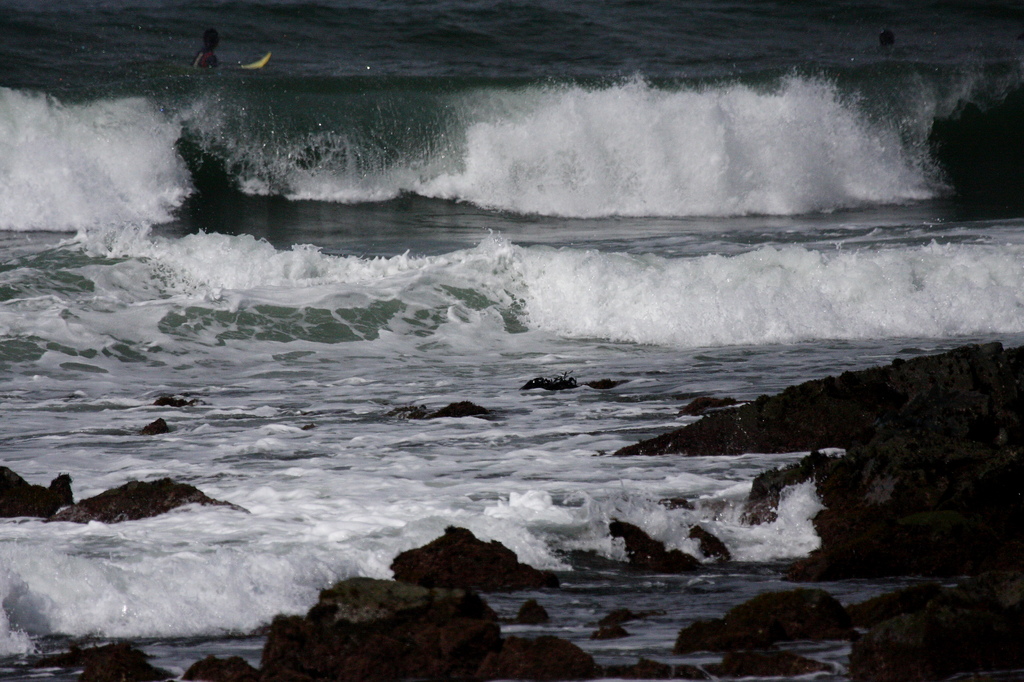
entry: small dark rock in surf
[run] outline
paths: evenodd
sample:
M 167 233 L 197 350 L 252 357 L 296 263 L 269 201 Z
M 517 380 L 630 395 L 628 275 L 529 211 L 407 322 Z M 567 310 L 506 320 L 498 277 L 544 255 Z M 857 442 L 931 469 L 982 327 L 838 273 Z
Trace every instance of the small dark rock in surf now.
M 85 667 L 78 679 L 81 682 L 149 682 L 174 678 L 172 673 L 154 667 L 148 663 L 146 654 L 127 643 L 117 643 L 82 649 L 73 645 L 68 653 L 43 658 L 36 663 L 35 667 L 61 667 L 70 668 Z
M 691 539 L 698 541 L 700 550 L 706 559 L 713 559 L 719 562 L 731 561 L 731 553 L 723 542 L 711 533 L 699 526 L 693 526 L 690 531 L 688 537 Z
M 141 435 L 158 435 L 168 433 L 170 430 L 166 422 L 163 418 L 158 418 L 143 428 L 139 433 Z
M 132 481 L 118 488 L 109 490 L 71 506 L 66 507 L 50 517 L 49 521 L 66 521 L 80 523 L 95 521 L 106 523 L 115 523 L 146 518 L 165 513 L 175 508 L 189 504 L 224 506 L 243 511 L 241 507 L 209 497 L 191 485 L 176 483 L 168 477 L 152 482 Z
M 390 565 L 396 580 L 427 587 L 439 587 L 477 589 L 485 591 L 549 588 L 559 587 L 558 577 L 549 571 L 543 571 L 519 562 L 514 552 L 496 541 L 484 542 L 478 539 L 466 528 L 448 527 L 443 535 L 423 547 L 400 553 Z
M 49 488 L 28 483 L 15 472 L 7 467 L 0 467 L 0 517 L 10 518 L 17 517 L 33 517 L 46 518 L 57 512 L 60 508 L 73 503 L 71 488 L 71 476 L 62 473 L 52 481 Z
M 612 537 L 623 537 L 630 566 L 640 569 L 663 573 L 678 573 L 694 570 L 702 565 L 699 560 L 677 549 L 666 550 L 664 544 L 652 538 L 636 525 L 614 519 L 609 525 L 609 530 Z
M 183 397 L 167 395 L 162 395 L 156 399 L 153 403 L 154 406 L 166 406 L 179 408 L 199 405 L 202 402 L 197 398 L 195 398 L 190 400 Z
M 890 29 L 884 29 L 879 34 L 879 44 L 884 47 L 889 47 L 895 45 L 895 34 Z
M 522 386 L 520 390 L 544 389 L 550 391 L 555 391 L 573 389 L 579 387 L 576 380 L 568 371 L 562 374 L 552 377 L 537 377 L 532 379 Z
M 737 400 L 729 397 L 719 398 L 705 396 L 696 398 L 691 401 L 679 411 L 679 415 L 694 416 L 700 416 L 710 411 L 735 406 L 739 404 Z
M 518 624 L 533 625 L 546 623 L 551 621 L 547 610 L 534 599 L 529 599 L 523 603 L 518 612 L 514 622 Z

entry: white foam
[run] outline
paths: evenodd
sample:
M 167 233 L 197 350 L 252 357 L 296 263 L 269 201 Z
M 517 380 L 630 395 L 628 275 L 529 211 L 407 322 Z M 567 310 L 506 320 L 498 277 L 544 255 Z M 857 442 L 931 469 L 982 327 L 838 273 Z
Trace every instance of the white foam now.
M 756 214 L 788 215 L 870 204 L 907 202 L 934 196 L 939 189 L 923 168 L 924 161 L 904 145 L 896 131 L 873 122 L 829 82 L 792 76 L 773 89 L 759 90 L 739 84 L 677 90 L 658 89 L 640 80 L 607 88 L 555 87 L 542 91 L 494 94 L 495 99 L 512 100 L 504 110 L 492 103 L 488 115 L 468 127 L 461 171 L 443 173 L 414 187 L 425 195 L 467 201 L 487 207 L 525 213 L 579 217 L 614 216 L 714 216 Z
M 180 127 L 141 98 L 103 100 L 87 104 L 65 104 L 51 97 L 0 87 L 0 230 L 75 231 L 114 224 L 150 224 L 170 220 L 170 213 L 192 189 L 187 172 L 174 147 Z

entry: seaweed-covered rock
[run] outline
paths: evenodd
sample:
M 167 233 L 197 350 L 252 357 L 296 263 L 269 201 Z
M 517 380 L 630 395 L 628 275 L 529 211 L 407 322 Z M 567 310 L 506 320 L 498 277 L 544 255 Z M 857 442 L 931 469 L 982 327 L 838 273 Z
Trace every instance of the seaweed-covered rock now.
M 391 566 L 396 580 L 427 587 L 455 587 L 476 589 L 485 591 L 552 588 L 559 587 L 558 577 L 549 571 L 541 571 L 518 561 L 516 554 L 497 541 L 485 542 L 478 539 L 466 528 L 448 527 L 443 535 L 423 547 L 403 552 L 396 557 Z
M 570 375 L 570 372 L 564 372 L 563 374 L 552 377 L 536 377 L 530 380 L 519 389 L 526 390 L 542 389 L 552 391 L 568 390 L 577 388 L 578 384 L 575 378 Z
M 127 643 L 115 643 L 102 646 L 83 648 L 72 646 L 69 652 L 44 658 L 36 663 L 36 667 L 57 667 L 84 668 L 78 679 L 82 682 L 149 682 L 174 678 L 173 674 L 153 666 L 147 661 L 148 655 Z
M 0 467 L 0 517 L 35 517 L 46 518 L 57 512 L 60 508 L 73 502 L 70 485 L 72 479 L 67 474 L 63 474 L 54 479 L 48 488 L 38 485 L 30 484 L 8 467 Z
M 577 646 L 566 640 L 551 636 L 542 636 L 532 640 L 511 636 L 505 639 L 499 651 L 488 654 L 477 672 L 477 677 L 485 680 L 498 679 L 533 680 L 575 680 L 592 679 L 598 675 L 599 669 L 592 657 Z
M 224 659 L 217 658 L 211 655 L 190 666 L 181 679 L 188 681 L 219 682 L 260 682 L 260 672 L 239 656 L 234 656 Z
M 706 670 L 718 677 L 793 677 L 832 670 L 827 664 L 786 651 L 764 653 L 760 652 L 743 651 L 726 653 L 721 663 L 708 665 Z
M 624 539 L 630 565 L 635 568 L 663 573 L 679 573 L 697 569 L 701 564 L 699 560 L 676 549 L 666 550 L 664 544 L 650 537 L 640 528 L 630 523 L 614 520 L 609 525 L 611 536 Z
M 674 647 L 674 654 L 684 654 L 699 651 L 730 651 L 744 649 L 762 649 L 779 641 L 849 639 L 854 636 L 849 615 L 838 601 L 823 590 L 798 589 L 789 591 L 762 594 L 731 609 L 722 619 L 696 622 L 680 631 Z
M 272 622 L 263 653 L 261 668 L 263 682 L 303 679 L 318 680 L 394 680 L 412 678 L 473 678 L 485 657 L 501 648 L 500 632 L 492 611 L 477 595 L 458 589 L 434 589 L 399 583 L 362 578 L 344 581 L 321 593 L 320 600 L 305 617 L 279 616 Z
M 191 485 L 177 483 L 168 477 L 152 482 L 132 481 L 120 487 L 102 493 L 65 508 L 50 517 L 50 521 L 67 521 L 81 523 L 96 521 L 115 523 L 155 516 L 187 504 L 227 506 L 240 510 L 236 505 L 210 498 Z

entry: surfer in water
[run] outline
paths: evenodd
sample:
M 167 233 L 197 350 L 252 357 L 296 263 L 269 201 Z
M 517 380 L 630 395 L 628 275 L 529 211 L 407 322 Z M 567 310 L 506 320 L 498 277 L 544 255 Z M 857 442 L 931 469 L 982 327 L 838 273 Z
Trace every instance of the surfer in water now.
M 192 66 L 199 68 L 209 68 L 218 66 L 218 59 L 214 52 L 219 43 L 219 35 L 216 29 L 210 28 L 205 31 L 203 35 L 203 47 L 196 55 L 193 61 Z

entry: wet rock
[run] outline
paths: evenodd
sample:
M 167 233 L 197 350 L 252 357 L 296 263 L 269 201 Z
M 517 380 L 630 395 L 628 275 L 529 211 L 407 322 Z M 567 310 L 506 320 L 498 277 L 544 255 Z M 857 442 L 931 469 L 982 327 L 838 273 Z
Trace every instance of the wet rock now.
M 608 627 L 617 625 L 634 620 L 643 619 L 656 615 L 665 615 L 665 611 L 658 610 L 654 611 L 634 612 L 626 608 L 622 608 L 613 611 L 597 622 L 600 627 Z
M 116 643 L 97 647 L 81 648 L 73 645 L 68 653 L 44 658 L 37 662 L 35 667 L 84 667 L 83 671 L 78 678 L 80 682 L 147 682 L 170 679 L 174 677 L 172 673 L 156 668 L 148 663 L 146 654 L 127 643 Z
M 262 682 L 281 682 L 302 679 L 316 680 L 377 681 L 417 678 L 442 679 L 478 677 L 477 671 L 486 657 L 502 649 L 500 632 L 492 611 L 477 595 L 458 589 L 432 589 L 411 585 L 363 578 L 344 581 L 321 593 L 320 601 L 304 616 L 279 616 L 272 622 L 263 653 L 261 666 Z
M 163 418 L 159 418 L 142 428 L 139 433 L 141 435 L 158 435 L 168 433 L 170 430 L 166 422 Z
M 520 390 L 527 390 L 542 389 L 550 391 L 554 391 L 574 389 L 578 387 L 576 379 L 571 376 L 569 372 L 551 377 L 537 377 L 530 380 L 522 386 Z
M 721 562 L 731 561 L 731 553 L 723 542 L 718 538 L 706 530 L 699 526 L 693 526 L 690 531 L 688 537 L 698 541 L 700 550 L 705 558 Z
M 403 552 L 396 557 L 391 566 L 396 580 L 428 587 L 456 587 L 478 589 L 483 591 L 552 588 L 559 586 L 557 577 L 549 571 L 541 571 L 518 561 L 516 554 L 495 540 L 485 544 L 465 528 L 448 527 L 443 535 L 423 547 Z
M 826 664 L 786 651 L 764 653 L 760 652 L 743 651 L 726 653 L 721 663 L 706 666 L 709 673 L 717 677 L 792 677 L 830 671 L 831 667 Z
M 603 626 L 589 636 L 591 640 L 607 640 L 624 638 L 629 636 L 631 634 L 624 628 L 618 624 Z
M 854 626 L 865 628 L 869 628 L 891 618 L 904 614 L 915 613 L 923 609 L 929 601 L 938 595 L 943 587 L 937 583 L 924 583 L 890 593 L 884 594 L 860 603 L 845 606 Z
M 107 491 L 61 510 L 50 517 L 50 521 L 67 521 L 79 523 L 94 521 L 113 523 L 152 517 L 184 505 L 191 504 L 226 506 L 242 511 L 241 507 L 209 497 L 191 485 L 177 483 L 168 477 L 152 482 L 132 481 L 118 488 Z
M 785 468 L 769 470 L 756 476 L 745 504 L 742 522 L 753 525 L 774 522 L 777 518 L 776 512 L 782 492 L 785 488 L 812 480 L 818 480 L 818 476 L 823 476 L 834 458 L 815 450 L 794 465 Z
M 424 419 L 449 418 L 459 418 L 463 417 L 489 415 L 490 411 L 480 406 L 468 401 L 463 401 L 452 403 L 447 406 L 425 416 Z
M 680 631 L 674 647 L 674 654 L 684 654 L 699 651 L 731 651 L 743 649 L 762 649 L 780 641 L 850 639 L 855 635 L 849 616 L 838 601 L 822 590 L 799 589 L 790 591 L 765 593 L 733 608 L 721 619 L 696 622 Z
M 679 573 L 694 570 L 702 565 L 699 560 L 676 549 L 666 550 L 664 544 L 650 537 L 640 528 L 630 523 L 614 520 L 608 525 L 612 537 L 620 537 L 624 539 L 630 567 L 662 573 Z
M 923 609 L 886 620 L 874 626 L 852 646 L 849 670 L 853 679 L 886 682 L 943 679 L 957 673 L 1017 669 L 1024 666 L 1024 624 L 1020 618 L 1024 601 L 1024 574 L 1017 572 L 1004 573 L 992 572 L 963 582 L 955 588 L 944 589 L 927 603 Z
M 420 405 L 409 405 L 397 407 L 387 412 L 387 416 L 395 417 L 405 419 L 425 419 L 430 412 L 426 406 Z
M 552 636 L 542 636 L 532 640 L 511 636 L 505 639 L 499 651 L 488 654 L 477 672 L 477 677 L 486 680 L 503 679 L 526 680 L 573 680 L 592 679 L 598 675 L 599 670 L 592 657 L 571 642 Z
M 628 382 L 624 380 L 600 379 L 602 380 L 596 380 L 585 382 L 584 385 L 597 390 L 608 390 Z
M 203 403 L 198 398 L 188 399 L 180 396 L 166 395 L 161 395 L 153 403 L 154 406 L 162 406 L 179 408 L 199 405 Z
M 671 510 L 676 509 L 682 509 L 693 510 L 696 508 L 692 501 L 685 498 L 666 498 L 659 500 L 659 504 Z
M 735 399 L 727 397 L 723 398 L 717 398 L 708 396 L 696 397 L 679 411 L 679 415 L 694 416 L 700 416 L 710 411 L 735 406 L 740 403 Z
M 11 469 L 0 466 L 0 517 L 32 517 L 47 518 L 72 501 L 70 485 L 72 479 L 66 473 L 54 479 L 49 488 L 29 483 Z
M 1024 442 L 1021 415 L 1017 409 L 1019 380 L 1024 377 L 1024 355 L 1019 348 L 1005 352 L 999 343 L 982 346 L 969 346 L 939 355 L 894 361 L 890 366 L 850 372 L 789 387 L 776 396 L 765 396 L 731 410 L 714 412 L 678 430 L 620 449 L 616 456 L 676 454 L 691 455 L 724 455 L 757 452 L 767 453 L 809 451 L 831 447 L 848 449 L 871 440 L 880 427 L 912 428 L 989 444 Z
M 670 679 L 676 676 L 671 665 L 644 658 L 640 658 L 637 663 L 630 666 L 606 666 L 603 671 L 603 676 L 623 679 L 639 679 L 643 680 Z M 706 675 L 695 679 L 708 679 Z
M 260 682 L 260 675 L 259 670 L 253 667 L 241 657 L 235 656 L 225 659 L 217 658 L 211 655 L 189 667 L 181 679 L 186 681 L 223 682 Z
M 519 610 L 514 622 L 518 624 L 534 625 L 546 623 L 550 620 L 549 615 L 545 608 L 534 599 L 529 599 L 523 603 Z

